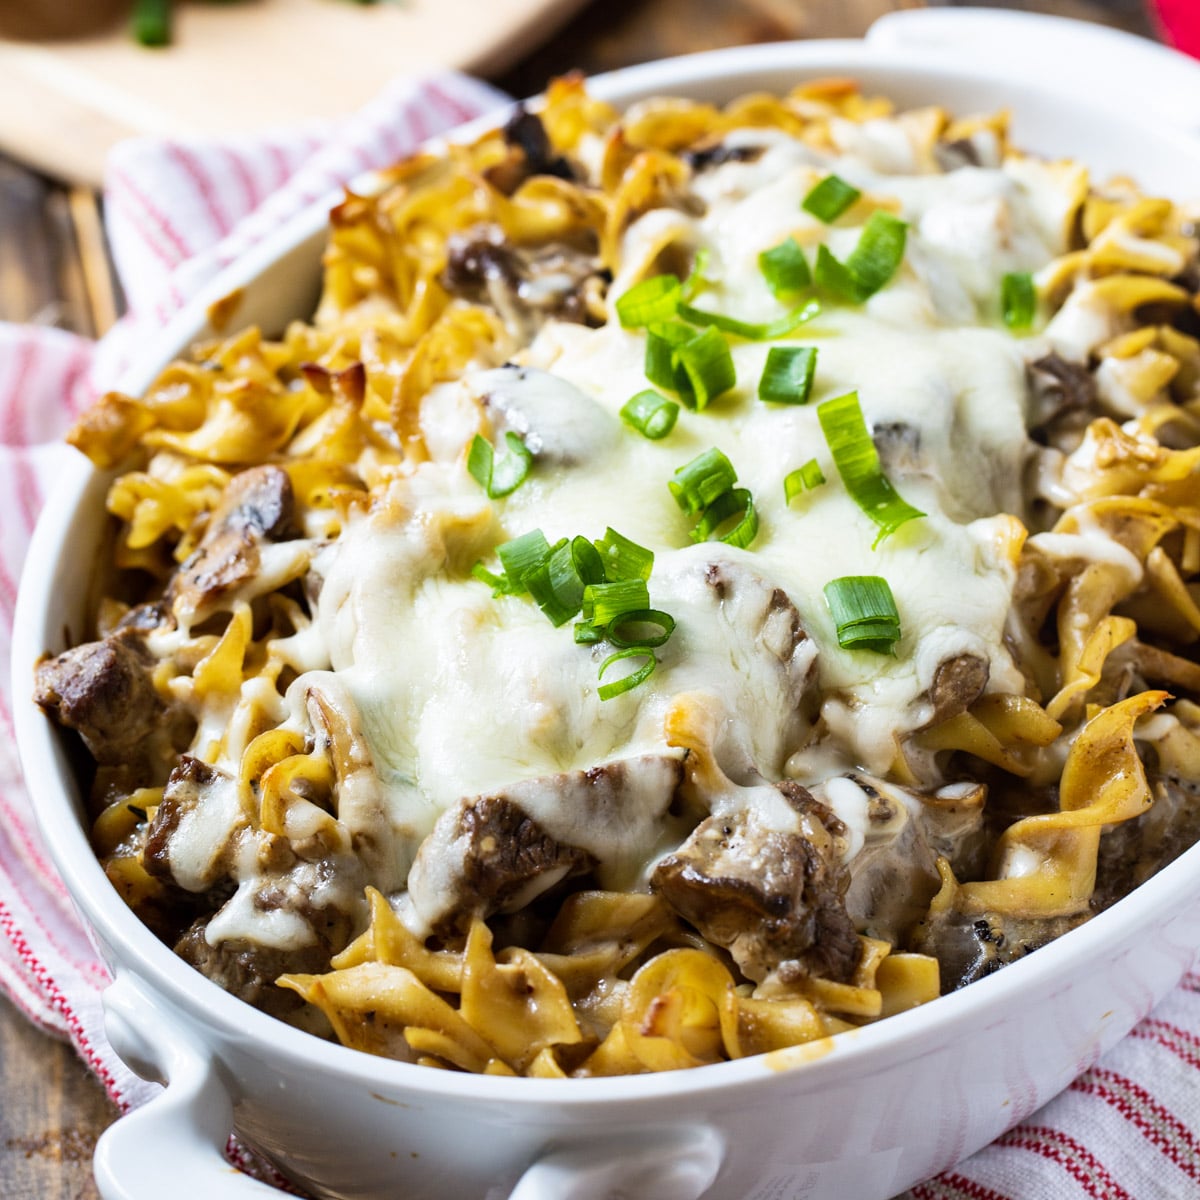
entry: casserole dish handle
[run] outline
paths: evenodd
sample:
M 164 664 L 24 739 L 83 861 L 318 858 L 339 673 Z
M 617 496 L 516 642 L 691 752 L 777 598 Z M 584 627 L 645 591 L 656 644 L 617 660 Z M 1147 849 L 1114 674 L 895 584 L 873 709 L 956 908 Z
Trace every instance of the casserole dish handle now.
M 698 1200 L 710 1188 L 720 1169 L 725 1147 L 720 1133 L 709 1127 L 700 1127 L 647 1130 L 621 1136 L 619 1142 L 610 1137 L 596 1138 L 583 1145 L 552 1150 L 527 1169 L 508 1200 L 608 1200 L 620 1197 L 651 1196 L 658 1200 Z
M 223 1155 L 233 1126 L 232 1102 L 210 1055 L 127 974 L 120 973 L 104 995 L 106 1033 L 114 1049 L 130 1067 L 145 1078 L 167 1083 L 166 1089 L 147 1104 L 117 1121 L 100 1137 L 95 1154 L 95 1178 L 103 1200 L 159 1200 L 176 1192 L 185 1180 L 187 1194 L 229 1200 L 279 1200 L 280 1192 L 235 1170 Z

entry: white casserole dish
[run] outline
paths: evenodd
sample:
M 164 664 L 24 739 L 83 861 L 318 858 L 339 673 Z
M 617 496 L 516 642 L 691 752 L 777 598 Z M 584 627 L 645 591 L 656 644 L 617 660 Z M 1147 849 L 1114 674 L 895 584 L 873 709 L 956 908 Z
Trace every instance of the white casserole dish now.
M 1190 966 L 1200 945 L 1200 847 L 1194 848 L 1119 904 L 1037 954 L 946 998 L 835 1039 L 738 1062 L 655 1076 L 559 1081 L 457 1075 L 370 1057 L 298 1032 L 226 994 L 172 954 L 125 907 L 97 863 L 80 820 L 82 807 L 68 755 L 57 731 L 31 701 L 17 707 L 18 740 L 25 772 L 48 846 L 115 979 L 105 998 L 109 1040 L 135 1071 L 169 1083 L 161 1097 L 111 1128 L 97 1150 L 97 1179 L 106 1200 L 155 1200 L 185 1182 L 186 1194 L 219 1198 L 278 1194 L 230 1170 L 221 1155 L 230 1129 L 317 1196 L 553 1200 L 646 1195 L 662 1200 L 752 1200 L 756 1197 L 881 1200 L 953 1164 L 1044 1103 L 1130 1029 Z M 1200 111 L 1200 70 L 1163 50 L 1068 22 L 959 12 L 888 19 L 867 40 L 784 44 L 711 53 L 622 71 L 591 82 L 594 93 L 619 105 L 656 93 L 724 100 L 751 89 L 782 90 L 805 76 L 850 75 L 903 106 L 933 102 L 960 113 L 1011 107 L 1018 146 L 1079 158 L 1100 174 L 1130 172 L 1146 189 L 1200 197 L 1200 140 L 1167 123 L 1167 112 Z M 37 529 L 21 589 L 14 640 L 15 694 L 29 697 L 36 658 L 79 640 L 90 580 L 86 568 L 103 527 L 106 480 L 80 457 L 65 474 Z M 138 395 L 165 364 L 206 332 L 207 306 L 238 287 L 246 293 L 234 320 L 275 329 L 312 307 L 328 205 L 317 205 L 225 273 L 176 318 L 119 386 Z M 1154 108 L 1111 110 L 1068 84 L 1027 83 L 1016 69 L 1022 45 L 1119 74 L 1123 98 L 1148 74 L 1156 81 Z

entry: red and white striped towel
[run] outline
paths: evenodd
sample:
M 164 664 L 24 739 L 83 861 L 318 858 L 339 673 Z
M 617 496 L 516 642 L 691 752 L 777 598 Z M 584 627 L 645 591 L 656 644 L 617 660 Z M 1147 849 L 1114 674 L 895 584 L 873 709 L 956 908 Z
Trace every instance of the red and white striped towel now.
M 20 567 L 38 510 L 66 449 L 57 444 L 64 430 L 92 394 L 92 378 L 112 379 L 129 346 L 159 327 L 199 285 L 292 214 L 363 169 L 385 165 L 430 135 L 502 102 L 499 93 L 461 76 L 444 75 L 397 85 L 357 116 L 345 123 L 235 142 L 136 141 L 113 154 L 107 191 L 109 234 L 132 312 L 98 347 L 58 331 L 0 326 L 0 512 L 7 514 L 0 524 L 0 987 L 32 1021 L 72 1042 L 122 1109 L 138 1106 L 156 1091 L 121 1064 L 104 1038 L 100 1000 L 107 978 L 47 857 L 32 817 L 13 748 L 12 709 L 29 698 L 8 692 L 12 618 Z M 1191 975 L 1134 1032 L 1057 1099 L 954 1170 L 913 1190 L 914 1200 L 1171 1200 L 1200 1194 L 1200 976 Z M 234 1149 L 235 1161 L 258 1175 L 259 1171 Z

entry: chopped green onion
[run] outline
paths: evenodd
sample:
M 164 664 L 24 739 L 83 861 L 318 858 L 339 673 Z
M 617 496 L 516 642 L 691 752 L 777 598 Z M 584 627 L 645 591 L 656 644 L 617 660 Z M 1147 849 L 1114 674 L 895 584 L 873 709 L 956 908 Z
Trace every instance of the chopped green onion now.
M 713 536 L 726 521 L 735 516 L 739 517 L 737 524 L 718 538 L 722 542 L 745 549 L 752 543 L 758 532 L 758 518 L 750 492 L 744 488 L 731 488 L 716 498 L 705 510 L 700 520 L 689 536 L 696 543 L 712 540 Z
M 551 548 L 541 529 L 535 529 L 498 546 L 496 552 L 504 568 L 513 594 L 526 591 L 524 576 L 551 554 Z
M 469 472 L 484 489 L 490 499 L 498 499 L 510 494 L 526 479 L 534 457 L 517 434 L 509 432 L 504 435 L 509 452 L 498 461 L 495 460 L 493 446 L 479 434 L 474 437 L 469 450 L 467 465 Z
M 584 619 L 600 627 L 606 626 L 624 613 L 649 609 L 649 596 L 645 581 L 641 579 L 627 579 L 609 583 L 587 585 L 583 592 L 582 601 L 582 614 Z
M 476 579 L 486 584 L 492 588 L 492 593 L 494 598 L 504 595 L 513 594 L 514 589 L 507 575 L 497 575 L 487 570 L 481 562 L 476 562 L 471 569 L 471 575 Z
M 901 263 L 906 245 L 907 223 L 892 214 L 877 209 L 869 218 L 856 246 L 847 259 L 845 264 L 866 290 L 868 296 L 878 291 L 890 281 Z
M 658 440 L 666 436 L 675 426 L 679 412 L 679 405 L 652 390 L 644 390 L 631 398 L 620 410 L 620 415 L 625 422 L 650 440 Z
M 675 619 L 663 610 L 644 609 L 626 612 L 613 619 L 608 626 L 607 635 L 612 644 L 621 648 L 636 646 L 654 647 L 661 646 L 669 639 L 675 628 Z M 642 627 L 647 625 L 657 626 L 660 632 L 653 635 L 647 635 Z
M 167 46 L 171 39 L 171 0 L 135 0 L 132 16 L 133 36 L 139 44 L 149 47 Z
M 686 303 L 679 304 L 677 310 L 679 317 L 693 324 L 714 327 L 747 340 L 755 341 L 774 340 L 785 336 L 801 324 L 810 320 L 820 312 L 820 306 L 816 300 L 810 300 L 790 313 L 772 322 L 754 323 L 696 308 Z
M 696 251 L 691 271 L 681 286 L 681 299 L 689 300 L 710 283 L 705 275 L 711 254 L 707 248 L 701 247 Z
M 654 552 L 636 543 L 609 527 L 603 537 L 593 544 L 603 564 L 604 578 L 611 582 L 630 580 L 648 581 L 652 571 L 654 560 Z M 603 582 L 602 578 L 593 582 Z
M 861 303 L 884 287 L 893 276 L 902 261 L 906 242 L 907 223 L 889 213 L 877 210 L 869 218 L 856 246 L 843 264 L 823 245 L 818 248 L 815 275 L 818 286 L 839 298 L 852 303 Z
M 678 346 L 696 336 L 692 328 L 678 321 L 671 321 L 650 326 L 647 331 L 647 341 L 644 365 L 644 372 L 649 381 L 657 386 L 677 391 L 685 390 L 691 386 L 679 367 L 675 351 Z
M 812 188 L 802 202 L 802 208 L 826 224 L 832 223 L 859 199 L 861 192 L 834 174 L 830 174 Z
M 846 265 L 834 256 L 827 246 L 823 244 L 818 246 L 814 269 L 814 277 L 816 285 L 822 292 L 844 302 L 858 304 L 868 298 L 868 294 Z
M 1012 272 L 1004 275 L 1002 283 L 1002 307 L 1004 323 L 1009 328 L 1015 330 L 1028 329 L 1032 325 L 1036 310 L 1036 292 L 1032 275 L 1027 272 Z
M 900 627 L 896 624 L 885 622 L 877 622 L 850 627 L 839 634 L 839 645 L 845 649 L 863 649 L 873 651 L 877 653 L 894 655 L 894 645 L 900 638 Z
M 580 621 L 574 625 L 574 640 L 576 644 L 595 644 L 605 639 L 605 629 L 589 621 Z
M 579 535 L 572 539 L 571 546 L 572 557 L 576 572 L 584 584 L 601 583 L 606 581 L 606 573 L 603 559 L 600 552 L 594 544 L 585 537 Z M 647 552 L 653 562 L 653 553 Z
M 704 452 L 675 471 L 675 478 L 669 482 L 668 486 L 678 505 L 688 515 L 697 514 L 706 508 L 721 495 L 733 487 L 737 479 L 736 471 L 727 457 L 715 447 Z
M 674 316 L 681 297 L 681 285 L 678 277 L 672 274 L 666 274 L 645 279 L 636 284 L 618 298 L 615 306 L 621 325 L 627 329 L 639 328 L 660 322 L 668 321 Z
M 609 667 L 616 662 L 629 658 L 640 657 L 646 660 L 644 665 L 611 684 L 602 684 L 598 689 L 598 695 L 602 701 L 607 700 L 631 690 L 646 680 L 654 671 L 657 661 L 651 649 L 639 646 L 619 650 L 607 658 L 599 668 L 598 679 L 602 680 Z
M 865 423 L 857 393 L 852 392 L 817 406 L 817 415 L 840 476 L 855 503 L 881 530 L 873 543 L 873 548 L 906 522 L 926 515 L 901 498 L 883 471 L 876 448 Z
M 559 627 L 580 613 L 585 585 L 576 568 L 571 544 L 567 539 L 563 539 L 552 548 L 549 555 L 525 573 L 522 581 L 531 596 L 554 626 Z
M 785 241 L 759 255 L 759 266 L 768 286 L 777 298 L 795 294 L 810 286 L 812 281 L 810 269 L 801 248 L 794 237 L 789 236 Z
M 675 347 L 674 356 L 682 376 L 678 372 L 676 378 L 681 396 L 690 402 L 695 409 L 703 410 L 711 400 L 736 385 L 736 372 L 728 345 L 717 329 L 707 328 L 702 333 Z
M 804 405 L 809 400 L 817 358 L 816 347 L 772 346 L 769 351 L 764 369 L 758 385 L 758 396 L 765 401 L 787 404 Z
M 805 490 L 812 490 L 826 483 L 825 477 L 816 459 L 814 457 L 797 469 L 789 473 L 784 480 L 785 502 L 789 504 L 796 496 Z
M 870 649 L 878 653 L 892 654 L 900 635 L 899 615 L 892 592 L 886 580 L 877 576 L 847 576 L 831 580 L 823 590 L 836 627 L 839 644 L 842 648 Z

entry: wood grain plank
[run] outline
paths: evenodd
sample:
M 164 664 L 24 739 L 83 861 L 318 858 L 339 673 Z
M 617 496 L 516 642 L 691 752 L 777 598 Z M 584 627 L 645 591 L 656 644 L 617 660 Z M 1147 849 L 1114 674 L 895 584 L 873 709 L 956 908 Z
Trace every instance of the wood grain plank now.
M 0 998 L 0 1194 L 7 1200 L 99 1200 L 92 1176 L 91 1162 L 97 1137 L 117 1115 L 102 1089 L 70 1047 L 34 1029 L 4 998 Z

